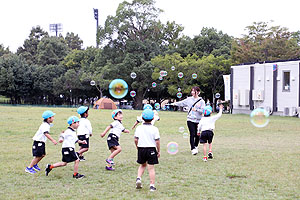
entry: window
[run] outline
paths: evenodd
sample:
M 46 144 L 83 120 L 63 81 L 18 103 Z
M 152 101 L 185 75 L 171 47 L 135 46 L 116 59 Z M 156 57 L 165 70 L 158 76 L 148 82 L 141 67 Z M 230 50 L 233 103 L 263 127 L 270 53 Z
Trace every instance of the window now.
M 284 71 L 283 74 L 283 91 L 290 91 L 290 71 Z

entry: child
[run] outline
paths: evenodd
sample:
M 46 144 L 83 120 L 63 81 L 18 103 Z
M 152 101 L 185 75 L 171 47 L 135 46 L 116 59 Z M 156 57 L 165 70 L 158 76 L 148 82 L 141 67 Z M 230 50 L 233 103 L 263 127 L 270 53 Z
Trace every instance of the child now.
M 143 111 L 142 115 L 144 122 L 142 125 L 138 126 L 135 133 L 135 137 L 134 141 L 138 151 L 138 157 L 137 161 L 140 165 L 138 171 L 136 182 L 136 189 L 142 188 L 141 178 L 147 166 L 148 170 L 150 179 L 150 191 L 156 191 L 155 184 L 155 170 L 154 165 L 159 163 L 158 159 L 160 156 L 160 137 L 158 128 L 152 125 L 151 122 L 154 117 L 154 113 L 151 109 L 147 109 Z
M 211 106 L 205 106 L 203 110 L 204 117 L 200 120 L 200 122 L 198 126 L 198 131 L 197 135 L 201 136 L 200 137 L 200 144 L 203 144 L 203 156 L 204 154 L 203 161 L 207 161 L 206 151 L 207 152 L 206 148 L 206 143 L 210 144 L 209 145 L 209 149 L 208 158 L 211 159 L 213 158 L 212 149 L 212 142 L 214 134 L 213 131 L 215 128 L 215 124 L 216 120 L 220 118 L 222 114 L 223 107 L 222 103 L 219 107 L 220 107 L 220 109 L 218 114 L 214 116 L 210 116 L 212 110 Z
M 80 161 L 85 161 L 85 159 L 83 155 L 83 153 L 88 151 L 89 149 L 89 137 L 92 136 L 92 127 L 90 121 L 86 118 L 89 116 L 88 111 L 89 111 L 89 107 L 85 106 L 81 106 L 77 109 L 77 113 L 80 115 L 81 115 L 79 126 L 77 130 L 77 133 L 78 139 L 83 141 L 84 139 L 86 142 L 86 144 L 79 144 L 80 149 L 79 150 L 79 157 Z
M 68 165 L 66 164 L 75 161 L 73 178 L 80 179 L 84 177 L 84 175 L 78 173 L 79 160 L 78 156 L 75 151 L 75 144 L 76 142 L 84 144 L 86 144 L 86 143 L 85 139 L 84 141 L 78 140 L 77 135 L 75 130 L 78 128 L 79 124 L 79 118 L 75 116 L 72 116 L 68 118 L 67 122 L 69 125 L 68 129 L 66 130 L 60 135 L 59 142 L 62 143 L 62 162 L 59 162 L 52 165 L 48 164 L 47 165 L 45 171 L 47 177 L 50 172 L 53 168 L 55 168 L 64 166 Z
M 158 117 L 158 113 L 155 109 L 153 112 L 154 112 L 154 118 L 151 122 L 151 123 L 153 126 L 155 122 L 160 120 L 159 115 Z M 132 127 L 132 131 L 136 126 L 137 124 L 142 123 L 144 122 L 142 118 L 142 113 L 141 115 L 137 117 L 137 119 L 135 123 Z M 153 109 L 153 107 L 149 104 L 145 104 L 143 108 L 143 110 L 148 109 L 154 110 Z
M 105 132 L 101 133 L 101 137 L 104 137 L 109 130 L 110 130 L 107 140 L 108 147 L 111 152 L 110 156 L 106 159 L 107 166 L 104 168 L 107 170 L 114 170 L 113 165 L 115 165 L 114 161 L 113 160 L 115 156 L 121 152 L 121 147 L 119 143 L 119 139 L 121 135 L 122 132 L 129 133 L 129 130 L 125 129 L 123 125 L 122 124 L 123 116 L 122 111 L 121 109 L 117 109 L 112 112 L 112 118 L 115 120 L 103 131 Z
M 32 174 L 36 173 L 36 171 L 40 171 L 40 169 L 38 166 L 38 164 L 42 158 L 46 155 L 45 147 L 45 143 L 47 139 L 47 138 L 52 141 L 55 146 L 57 143 L 50 135 L 50 125 L 54 120 L 54 115 L 56 114 L 49 110 L 45 111 L 42 115 L 43 119 L 44 119 L 38 130 L 32 139 L 34 140 L 32 148 L 33 159 L 28 167 L 26 167 L 25 172 Z

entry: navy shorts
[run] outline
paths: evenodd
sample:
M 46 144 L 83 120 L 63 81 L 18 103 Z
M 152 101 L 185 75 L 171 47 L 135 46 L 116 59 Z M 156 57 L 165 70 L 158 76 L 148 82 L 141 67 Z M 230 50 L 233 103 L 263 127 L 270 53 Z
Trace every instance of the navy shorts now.
M 202 131 L 200 137 L 200 142 L 201 144 L 206 143 L 211 144 L 213 139 L 214 134 L 213 132 L 209 130 L 204 130 L 206 131 Z
M 45 147 L 45 143 L 40 141 L 34 141 L 32 147 L 32 153 L 34 157 L 41 157 L 45 155 L 46 155 Z
M 115 146 L 119 146 L 120 144 L 119 145 L 119 140 L 118 136 L 117 136 L 114 134 L 110 133 L 107 138 L 107 142 L 108 146 L 109 149 L 113 148 Z
M 70 147 L 65 147 L 67 148 L 62 148 L 62 161 L 64 162 L 68 162 L 66 163 L 77 161 L 75 160 L 79 159 L 78 155 L 76 153 L 74 148 Z
M 158 161 L 157 152 L 155 147 L 138 147 L 138 156 L 137 163 L 142 164 L 146 163 L 146 162 L 151 165 L 157 164 L 159 163 Z
M 80 146 L 83 148 L 89 148 L 89 136 L 87 139 L 86 135 L 78 135 L 78 139 L 84 141 L 82 140 L 86 140 L 87 144 L 83 144 L 79 143 L 79 147 Z

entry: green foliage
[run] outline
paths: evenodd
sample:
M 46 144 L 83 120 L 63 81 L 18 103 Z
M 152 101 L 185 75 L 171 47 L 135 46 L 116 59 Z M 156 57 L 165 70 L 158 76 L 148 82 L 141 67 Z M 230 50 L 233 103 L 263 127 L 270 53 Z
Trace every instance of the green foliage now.
M 76 36 L 73 32 L 69 33 L 69 31 L 66 35 L 65 40 L 68 47 L 73 50 L 75 49 L 80 50 L 82 46 L 83 42 L 78 35 L 77 33 Z
M 4 55 L 4 54 L 8 54 L 11 53 L 8 47 L 6 48 L 2 45 L 4 44 L 0 44 L 0 57 Z

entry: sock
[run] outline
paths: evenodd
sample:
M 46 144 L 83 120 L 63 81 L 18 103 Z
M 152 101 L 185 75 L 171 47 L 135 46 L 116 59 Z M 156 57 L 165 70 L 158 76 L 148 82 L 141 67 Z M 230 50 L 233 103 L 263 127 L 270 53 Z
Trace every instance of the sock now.
M 50 165 L 50 169 L 53 169 L 54 168 L 53 165 Z
M 205 156 L 202 158 L 207 159 L 207 157 Z
M 74 175 L 75 176 L 79 173 L 75 172 Z

